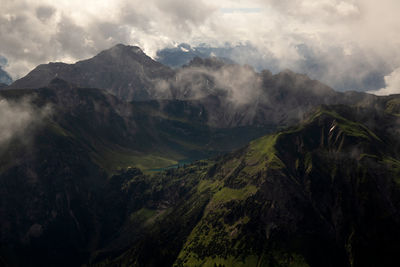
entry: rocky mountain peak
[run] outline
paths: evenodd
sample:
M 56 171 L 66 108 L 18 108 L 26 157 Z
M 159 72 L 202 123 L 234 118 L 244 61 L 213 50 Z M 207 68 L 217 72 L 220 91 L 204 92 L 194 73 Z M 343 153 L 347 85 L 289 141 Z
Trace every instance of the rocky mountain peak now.
M 46 86 L 56 77 L 69 82 L 75 84 L 79 87 L 84 87 L 104 89 L 124 100 L 143 100 L 152 99 L 151 90 L 154 86 L 154 80 L 165 79 L 172 77 L 174 75 L 174 71 L 149 57 L 139 47 L 120 44 L 118 44 L 113 47 L 103 51 L 92 58 L 78 62 L 74 64 L 54 63 L 40 65 L 32 71 L 26 76 L 13 83 L 8 89 L 29 88 L 33 89 Z
M 124 56 L 141 56 L 148 57 L 143 51 L 140 47 L 121 44 L 117 44 L 109 49 L 103 51 L 98 54 L 101 55 L 106 55 L 115 57 Z

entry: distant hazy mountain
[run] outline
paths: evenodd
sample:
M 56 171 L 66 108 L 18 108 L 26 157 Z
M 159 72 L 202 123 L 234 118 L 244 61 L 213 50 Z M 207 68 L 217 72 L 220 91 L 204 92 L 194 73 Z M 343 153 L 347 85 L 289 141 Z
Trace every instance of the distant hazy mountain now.
M 277 62 L 271 57 L 269 58 L 261 55 L 257 48 L 248 43 L 237 45 L 227 45 L 218 47 L 214 47 L 206 44 L 202 44 L 197 46 L 191 46 L 188 44 L 182 43 L 174 47 L 167 47 L 158 51 L 156 60 L 168 66 L 176 68 L 189 63 L 193 58 L 198 57 L 203 58 L 216 57 L 222 59 L 227 63 L 231 63 L 235 62 L 239 64 L 247 64 L 253 66 L 256 70 L 260 71 L 264 69 L 268 69 L 275 73 L 280 71 Z
M 1 84 L 5 84 L 7 85 L 11 84 L 13 80 L 12 79 L 9 74 L 0 67 L 0 82 Z
M 176 70 L 176 74 L 174 78 L 166 83 L 164 90 L 169 89 L 174 99 L 189 100 L 193 99 L 201 103 L 208 113 L 208 121 L 210 125 L 217 127 L 225 127 L 255 125 L 289 125 L 299 121 L 313 107 L 323 104 L 343 104 L 362 105 L 372 100 L 374 96 L 363 93 L 348 92 L 344 93 L 337 92 L 325 85 L 302 74 L 298 74 L 288 70 L 283 71 L 275 75 L 268 71 L 257 72 L 249 65 L 228 64 L 218 58 L 209 58 L 203 59 L 196 57 L 186 65 Z
M 172 67 L 180 67 L 184 65 L 189 63 L 194 57 L 206 58 L 211 56 L 208 54 L 203 53 L 192 48 L 190 45 L 182 43 L 183 44 L 179 44 L 177 47 L 171 48 L 165 48 L 161 50 L 157 51 L 157 61 L 158 61 L 163 64 Z
M 157 51 L 157 55 L 156 60 L 165 65 L 176 68 L 188 64 L 193 58 L 197 57 L 202 58 L 217 57 L 221 59 L 227 63 L 231 63 L 235 62 L 229 57 L 231 55 L 228 53 L 221 53 L 221 50 L 205 46 L 201 47 L 192 47 L 188 44 L 183 43 L 176 46 L 178 47 L 168 48 L 168 47 L 161 50 Z
M 321 55 L 305 44 L 298 44 L 295 48 L 299 56 L 297 62 L 292 64 L 293 71 L 301 73 L 305 73 L 311 77 L 325 83 L 339 91 L 345 91 L 352 90 L 363 91 L 376 90 L 385 86 L 384 77 L 389 70 L 383 67 L 377 69 L 365 62 L 363 58 L 353 57 L 347 57 L 341 49 L 331 51 L 336 53 L 338 58 L 343 58 L 347 60 L 345 64 L 351 64 L 356 73 L 349 73 L 335 69 L 339 66 L 334 66 L 328 61 Z M 173 47 L 167 47 L 162 49 L 157 52 L 157 60 L 165 65 L 176 68 L 186 64 L 195 57 L 205 58 L 212 57 L 217 57 L 222 58 L 227 62 L 235 62 L 239 64 L 247 64 L 253 66 L 258 72 L 267 69 L 274 73 L 282 71 L 282 62 L 272 53 L 266 49 L 261 49 L 249 43 L 233 44 L 226 44 L 218 46 L 203 44 L 193 46 L 183 43 Z M 338 72 L 334 77 L 331 74 L 333 68 Z

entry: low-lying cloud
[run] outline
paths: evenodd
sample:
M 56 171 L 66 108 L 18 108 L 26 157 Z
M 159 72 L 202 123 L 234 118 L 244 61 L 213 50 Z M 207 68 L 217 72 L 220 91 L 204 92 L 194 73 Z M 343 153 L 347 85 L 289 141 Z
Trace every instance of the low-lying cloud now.
M 246 64 L 255 67 L 256 71 L 269 70 L 275 74 L 285 69 L 290 69 L 299 73 L 305 73 L 313 79 L 319 80 L 340 91 L 353 90 L 365 91 L 384 87 L 384 77 L 390 69 L 385 62 L 381 62 L 376 58 L 372 59 L 359 51 L 354 51 L 350 54 L 339 47 L 334 47 L 330 46 L 323 50 L 310 47 L 304 44 L 300 44 L 296 47 L 297 53 L 302 57 L 295 61 L 290 63 L 285 63 L 266 50 L 260 50 L 249 42 L 236 45 L 225 45 L 221 47 L 201 46 L 191 47 L 186 44 L 181 44 L 174 48 L 167 48 L 158 52 L 159 60 L 163 63 L 176 67 L 177 60 L 170 55 L 175 55 L 180 57 L 180 63 L 187 63 L 190 59 L 190 55 L 195 56 L 206 57 L 215 56 L 230 59 L 242 65 Z M 184 52 L 182 47 L 186 47 Z
M 168 98 L 187 99 L 200 99 L 210 95 L 221 96 L 234 105 L 242 105 L 252 103 L 260 96 L 262 88 L 262 80 L 260 75 L 250 66 L 232 65 L 227 64 L 219 67 L 205 66 L 206 65 L 197 66 L 189 66 L 178 70 L 174 78 L 168 81 L 163 80 L 156 82 L 155 90 L 160 97 Z M 220 64 L 217 59 L 210 59 L 211 63 L 215 60 L 214 64 Z
M 385 87 L 382 88 L 378 90 L 368 92 L 378 95 L 385 95 L 396 94 L 400 94 L 400 68 L 398 68 L 388 75 L 384 77 L 385 83 Z
M 21 138 L 21 140 L 27 140 L 32 133 L 30 130 L 34 127 L 38 126 L 46 115 L 47 117 L 51 112 L 51 108 L 48 106 L 39 109 L 35 107 L 31 104 L 29 99 L 24 99 L 17 102 L 4 99 L 0 99 L 0 145 L 4 145 L 12 139 L 15 138 Z

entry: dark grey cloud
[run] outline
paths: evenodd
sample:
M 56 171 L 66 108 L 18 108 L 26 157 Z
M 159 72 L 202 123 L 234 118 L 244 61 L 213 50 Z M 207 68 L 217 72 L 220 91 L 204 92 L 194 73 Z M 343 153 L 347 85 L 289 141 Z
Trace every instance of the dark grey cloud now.
M 59 46 L 60 53 L 67 55 L 71 55 L 74 57 L 81 58 L 85 57 L 88 53 L 87 44 L 86 40 L 88 40 L 90 36 L 88 32 L 82 27 L 75 24 L 73 20 L 65 16 L 63 16 L 60 21 L 57 25 L 57 29 L 56 33 L 53 38 L 52 42 Z
M 205 5 L 202 1 L 168 0 L 158 1 L 157 8 L 163 13 L 167 15 L 171 22 L 175 23 L 175 26 L 180 27 L 185 24 L 188 29 L 190 25 L 200 25 L 203 23 L 210 13 L 214 11 L 214 9 Z
M 37 18 L 43 22 L 44 23 L 48 20 L 55 14 L 56 10 L 54 7 L 48 6 L 40 6 L 36 8 L 36 14 Z

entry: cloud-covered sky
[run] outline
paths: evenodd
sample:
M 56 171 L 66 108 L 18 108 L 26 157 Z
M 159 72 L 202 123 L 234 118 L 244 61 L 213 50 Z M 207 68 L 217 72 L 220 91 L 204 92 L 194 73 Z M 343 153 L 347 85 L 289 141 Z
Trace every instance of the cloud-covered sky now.
M 38 64 L 54 61 L 72 62 L 95 55 L 96 53 L 117 43 L 140 45 L 149 56 L 155 56 L 157 49 L 183 42 L 194 45 L 205 43 L 215 46 L 229 44 L 251 43 L 263 57 L 272 62 L 277 62 L 279 69 L 289 68 L 309 75 L 339 89 L 375 90 L 382 89 L 381 93 L 388 92 L 393 93 L 400 92 L 400 17 L 397 13 L 400 9 L 400 0 L 252 0 L 150 0 L 144 1 L 132 0 L 2 0 L 0 11 L 0 54 L 9 60 L 5 69 L 15 78 L 21 77 Z

